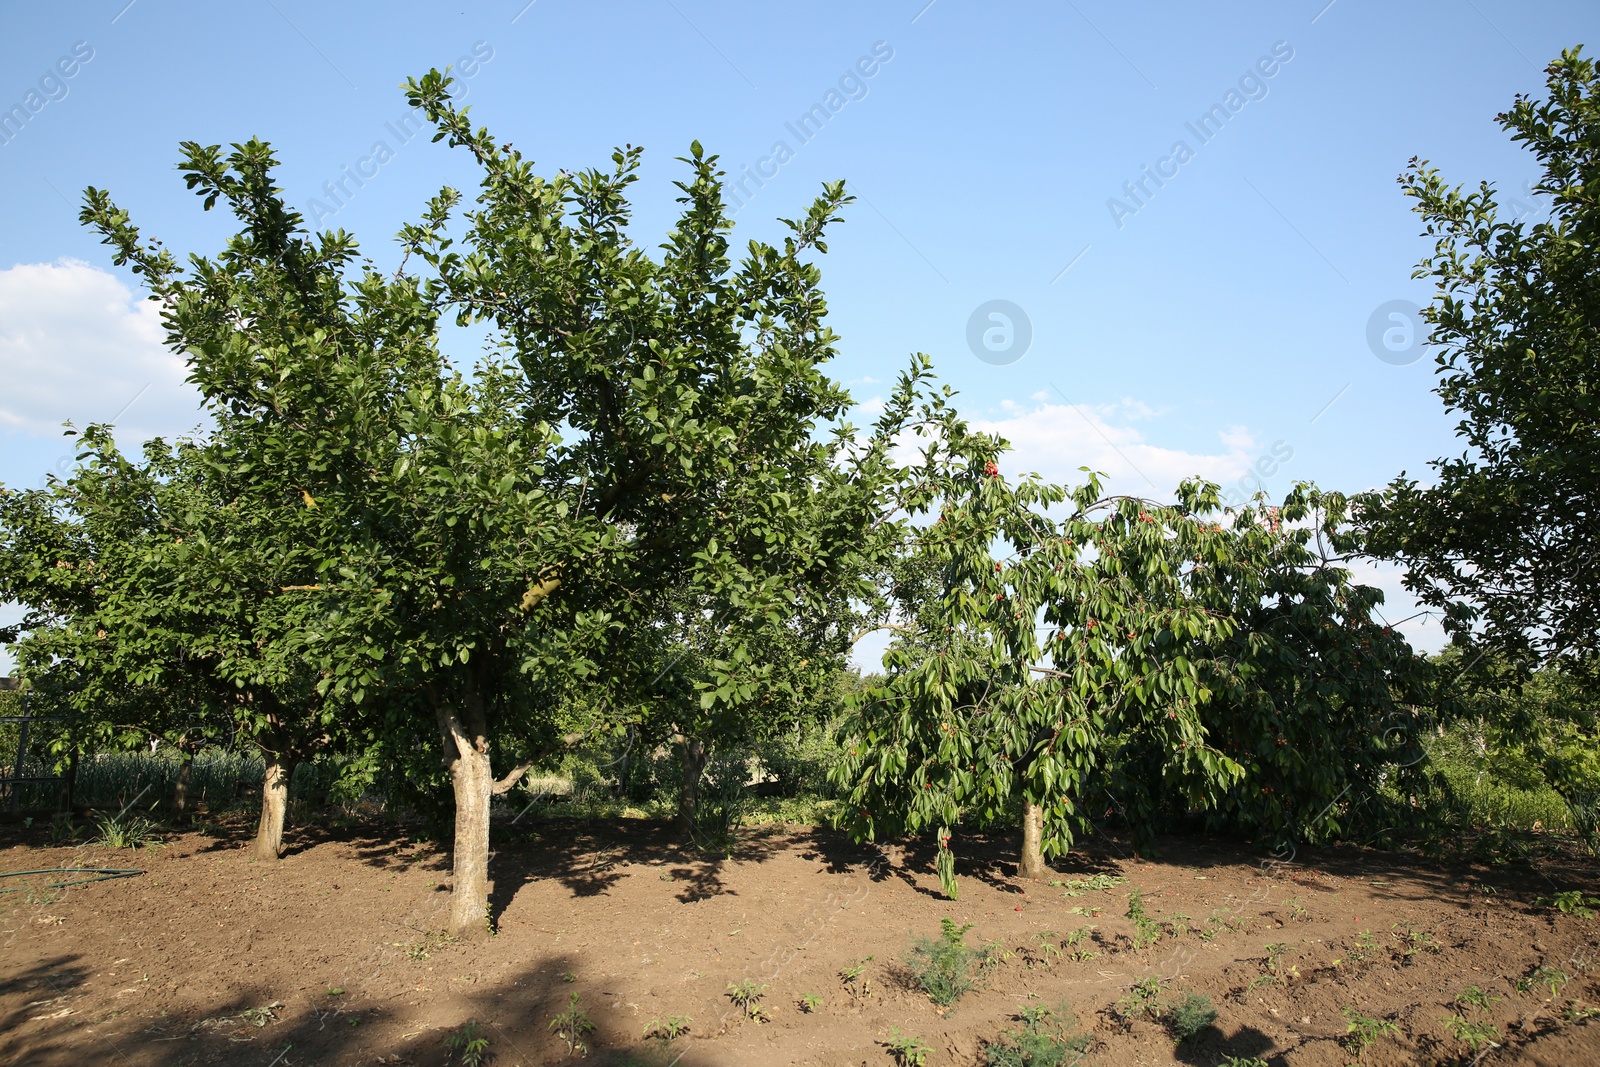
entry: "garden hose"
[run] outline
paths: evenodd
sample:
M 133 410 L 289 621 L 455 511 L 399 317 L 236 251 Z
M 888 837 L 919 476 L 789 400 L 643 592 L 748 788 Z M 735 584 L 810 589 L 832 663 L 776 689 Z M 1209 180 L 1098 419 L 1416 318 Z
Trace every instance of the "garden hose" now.
M 106 880 L 130 877 L 146 873 L 144 870 L 103 868 L 49 868 L 45 869 L 0 873 L 0 878 L 19 877 L 29 875 L 55 873 L 81 873 L 94 874 L 99 877 L 86 878 L 46 884 L 45 888 L 57 888 Z M 26 887 L 0 890 L 0 894 L 23 891 Z

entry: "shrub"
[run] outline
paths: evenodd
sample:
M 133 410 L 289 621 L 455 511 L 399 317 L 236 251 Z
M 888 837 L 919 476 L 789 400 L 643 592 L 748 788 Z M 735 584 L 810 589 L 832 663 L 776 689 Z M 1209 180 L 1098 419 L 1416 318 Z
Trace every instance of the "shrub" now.
M 982 975 L 994 963 L 994 953 L 991 947 L 974 948 L 965 943 L 965 936 L 972 924 L 959 926 L 948 917 L 941 920 L 941 936 L 937 940 L 918 938 L 906 960 L 916 987 L 924 991 L 937 1006 L 946 1007 L 975 987 Z
M 1071 1067 L 1082 1062 L 1093 1042 L 1091 1035 L 1075 1033 L 1075 1020 L 1064 1001 L 1055 1009 L 1041 1005 L 1028 1008 L 1014 1017 L 1024 1025 L 1006 1031 L 984 1047 L 983 1054 L 986 1067 Z
M 1191 993 L 1169 1008 L 1161 1017 L 1172 1036 L 1180 1043 L 1191 1041 L 1215 1022 L 1218 1014 L 1207 995 Z

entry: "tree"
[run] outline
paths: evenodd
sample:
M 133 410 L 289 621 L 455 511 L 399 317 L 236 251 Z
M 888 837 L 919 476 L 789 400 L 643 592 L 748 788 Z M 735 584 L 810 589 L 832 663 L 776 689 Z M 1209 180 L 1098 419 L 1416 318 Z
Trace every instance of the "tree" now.
M 1028 478 L 1010 487 L 996 465 L 1004 444 L 955 423 L 928 449 L 927 474 L 941 507 L 935 522 L 924 530 L 902 590 L 918 598 L 906 604 L 899 632 L 885 657 L 886 682 L 852 700 L 854 715 L 841 732 L 850 754 L 835 771 L 835 781 L 851 791 L 846 824 L 859 839 L 939 828 L 939 870 L 946 895 L 955 896 L 953 828 L 964 813 L 989 821 L 1020 808 L 1023 834 L 1018 870 L 1023 877 L 1042 877 L 1046 858 L 1070 848 L 1090 775 L 1117 738 L 1139 738 L 1160 750 L 1165 778 L 1197 795 L 1211 795 L 1238 775 L 1238 767 L 1209 741 L 1198 710 L 1210 696 L 1186 650 L 1225 635 L 1231 623 L 1195 602 L 1184 587 L 1189 558 L 1218 558 L 1231 547 L 1219 528 L 1194 518 L 1195 511 L 1216 507 L 1216 487 L 1185 486 L 1181 506 L 1164 507 L 1131 498 L 1102 497 L 1096 477 L 1072 493 Z M 1061 521 L 1048 518 L 1047 509 L 1066 500 L 1071 510 Z
M 1537 102 L 1521 95 L 1496 122 L 1536 156 L 1544 174 L 1534 189 L 1549 198 L 1549 217 L 1531 224 L 1501 214 L 1495 189 L 1485 182 L 1473 193 L 1449 186 L 1425 161 L 1415 161 L 1400 181 L 1436 244 L 1416 275 L 1435 279 L 1439 294 L 1424 313 L 1439 351 L 1437 394 L 1461 418 L 1456 429 L 1467 449 L 1460 456 L 1433 461 L 1434 485 L 1424 485 L 1402 473 L 1385 491 L 1362 499 L 1373 552 L 1405 564 L 1407 586 L 1422 602 L 1443 610 L 1446 627 L 1462 642 L 1479 641 L 1525 672 L 1537 664 L 1559 662 L 1579 673 L 1591 673 L 1600 647 L 1600 560 L 1596 554 L 1600 475 L 1600 200 L 1600 73 L 1574 48 L 1547 67 L 1548 99 Z
M 164 302 L 164 322 L 216 422 L 203 453 L 229 504 L 286 532 L 266 541 L 305 572 L 272 591 L 318 678 L 315 692 L 338 708 L 379 707 L 405 737 L 422 725 L 404 718 L 426 708 L 453 785 L 455 824 L 451 930 L 466 937 L 486 929 L 490 803 L 538 759 L 576 684 L 603 681 L 630 629 L 653 625 L 671 603 L 774 620 L 859 590 L 861 541 L 880 519 L 895 470 L 886 457 L 901 415 L 880 419 L 870 443 L 841 426 L 825 441 L 816 434 L 848 407 L 849 395 L 816 368 L 833 354 L 815 267 L 805 262 L 845 199 L 840 183 L 827 187 L 781 250 L 755 243 L 737 273 L 725 256 L 727 228 L 715 159 L 693 145 L 680 220 L 659 264 L 630 246 L 625 230 L 638 150 L 618 151 L 612 170 L 539 178 L 521 155 L 470 125 L 449 100 L 448 79 L 432 71 L 408 90 L 450 143 L 470 150 L 485 174 L 463 235 L 450 230 L 460 195 L 446 188 L 401 236 L 408 258 L 428 267 L 428 277 L 355 268 L 356 245 L 343 231 L 310 235 L 271 182 L 276 160 L 265 143 L 186 148 L 181 168 L 208 208 L 222 199 L 244 227 L 216 259 L 193 258 L 185 271 L 98 191 L 90 191 L 89 220 Z M 754 671 L 746 632 L 734 627 L 698 682 L 703 706 L 747 700 Z M 494 323 L 501 345 L 464 377 L 438 351 L 438 314 Z
M 1360 826 L 1376 830 L 1413 819 L 1407 799 L 1431 788 L 1422 740 L 1441 717 L 1435 673 L 1396 630 L 1374 617 L 1383 595 L 1376 588 L 1354 585 L 1345 563 L 1362 552 L 1361 532 L 1349 526 L 1347 497 L 1298 484 L 1279 506 L 1259 501 L 1233 513 L 1226 532 L 1230 550 L 1216 559 L 1196 560 L 1185 576 L 1190 596 L 1207 611 L 1232 623 L 1213 640 L 1196 644 L 1188 652 L 1213 696 L 1198 709 L 1206 732 L 1239 768 L 1239 776 L 1202 805 L 1168 787 L 1161 772 L 1163 750 L 1138 742 L 1124 746 L 1109 763 L 1108 787 L 1127 818 L 1137 826 L 1169 825 L 1198 808 L 1209 828 L 1245 834 L 1278 846 L 1341 839 Z
M 183 753 L 175 807 L 185 807 L 188 765 L 201 745 L 234 734 L 261 750 L 267 768 L 255 850 L 261 859 L 276 859 L 282 843 L 288 782 L 294 763 L 325 742 L 328 708 L 296 648 L 294 634 L 306 620 L 286 612 L 276 583 L 294 580 L 293 561 L 279 552 L 283 526 L 256 522 L 218 486 L 194 442 L 149 441 L 139 462 L 121 455 L 107 427 L 91 425 L 80 437 L 79 465 L 66 480 L 52 479 L 47 488 L 0 494 L 0 595 L 29 606 L 17 652 L 32 685 L 70 724 L 55 744 L 62 754 L 81 745 L 142 744 L 147 738 L 170 742 Z
M 890 456 L 892 440 L 908 427 L 928 367 L 916 365 L 865 441 L 838 420 L 849 407 L 849 394 L 821 370 L 835 352 L 818 270 L 805 256 L 826 252 L 825 233 L 848 200 L 842 183 L 828 183 L 780 249 L 754 241 L 737 271 L 728 257 L 721 173 L 697 142 L 683 159 L 691 175 L 678 185 L 683 212 L 657 263 L 631 245 L 625 192 L 636 178 L 639 150 L 617 150 L 611 170 L 540 179 L 520 154 L 471 124 L 449 101 L 448 79 L 432 71 L 408 86 L 408 97 L 438 126 L 437 138 L 469 151 L 485 173 L 461 254 L 442 225 L 456 195 L 443 193 L 426 224 L 407 231 L 408 247 L 438 273 L 430 292 L 460 308 L 461 321 L 488 319 L 495 325 L 524 381 L 525 416 L 567 428 L 563 447 L 552 463 L 562 484 L 581 488 L 587 512 L 619 536 L 617 583 L 605 603 L 618 647 L 634 654 L 606 658 L 636 665 L 631 685 L 668 686 L 651 695 L 675 701 L 659 715 L 672 723 L 684 766 L 682 824 L 692 822 L 698 783 L 713 744 L 748 737 L 757 707 L 797 684 L 796 669 L 814 681 L 849 645 L 839 606 L 874 593 L 867 577 L 894 542 L 901 475 Z M 787 668 L 758 655 L 788 636 Z

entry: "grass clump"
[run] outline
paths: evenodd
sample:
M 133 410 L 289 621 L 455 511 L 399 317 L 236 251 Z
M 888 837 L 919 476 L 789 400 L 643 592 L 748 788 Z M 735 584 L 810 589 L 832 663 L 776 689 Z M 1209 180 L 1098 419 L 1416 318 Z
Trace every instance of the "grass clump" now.
M 1072 1067 L 1084 1060 L 1093 1042 L 1091 1035 L 1076 1033 L 1075 1018 L 1063 1002 L 1054 1009 L 1041 1005 L 1026 1008 L 1014 1018 L 1023 1025 L 1005 1031 L 984 1047 L 983 1054 L 985 1067 Z
M 155 823 L 145 817 L 129 814 L 115 816 L 103 816 L 98 820 L 99 832 L 96 842 L 107 847 L 116 848 L 140 848 L 150 843 L 157 837 L 157 828 Z
M 1212 1004 L 1210 997 L 1202 994 L 1190 993 L 1167 1009 L 1161 1016 L 1162 1021 L 1179 1044 L 1191 1041 L 1215 1022 L 1219 1014 Z
M 925 992 L 937 1006 L 946 1007 L 974 988 L 996 961 L 993 947 L 975 948 L 965 943 L 965 936 L 974 924 L 958 925 L 948 917 L 941 920 L 941 936 L 937 939 L 917 938 L 906 960 L 915 987 Z

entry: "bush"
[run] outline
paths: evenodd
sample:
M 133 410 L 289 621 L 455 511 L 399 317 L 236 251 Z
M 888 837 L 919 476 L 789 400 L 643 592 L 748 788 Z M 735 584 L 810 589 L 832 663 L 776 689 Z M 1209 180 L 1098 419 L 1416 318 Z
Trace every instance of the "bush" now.
M 941 920 L 941 936 L 938 940 L 918 938 L 906 960 L 915 987 L 924 991 L 937 1006 L 946 1007 L 975 987 L 988 969 L 997 963 L 993 947 L 973 948 L 965 943 L 965 936 L 972 924 L 959 926 L 948 917 Z
M 1206 995 L 1190 993 L 1181 1001 L 1173 1005 L 1163 1014 L 1162 1020 L 1178 1043 L 1190 1041 L 1212 1025 L 1218 1017 L 1218 1012 L 1213 1008 L 1210 998 Z
M 1023 1026 L 1003 1032 L 998 1038 L 984 1047 L 983 1054 L 986 1067 L 1070 1067 L 1083 1061 L 1093 1041 L 1091 1035 L 1074 1033 L 1075 1020 L 1063 1001 L 1056 1009 L 1040 1006 L 1027 1008 L 1015 1017 Z

